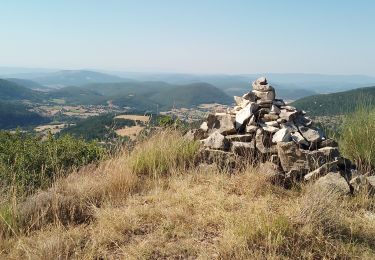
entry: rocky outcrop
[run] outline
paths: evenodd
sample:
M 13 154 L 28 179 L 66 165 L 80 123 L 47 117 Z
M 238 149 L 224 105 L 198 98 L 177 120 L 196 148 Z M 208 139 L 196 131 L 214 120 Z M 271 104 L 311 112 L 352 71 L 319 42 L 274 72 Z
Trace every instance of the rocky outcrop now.
M 353 190 L 360 190 L 364 187 L 372 192 L 375 186 L 374 180 L 363 179 L 355 179 L 349 184 L 351 173 L 351 163 L 340 155 L 337 143 L 331 139 L 327 139 L 322 130 L 314 126 L 313 121 L 307 116 L 305 112 L 287 104 L 282 99 L 276 99 L 275 89 L 270 85 L 264 76 L 252 82 L 252 90 L 240 97 L 234 96 L 235 106 L 226 113 L 209 114 L 206 120 L 197 131 L 188 134 L 196 139 L 200 137 L 206 156 L 210 153 L 215 154 L 225 154 L 229 156 L 234 156 L 244 164 L 262 163 L 270 176 L 274 176 L 280 184 L 292 181 L 316 181 L 322 179 L 319 183 L 324 186 L 337 181 L 337 186 L 343 195 L 347 193 L 349 187 Z

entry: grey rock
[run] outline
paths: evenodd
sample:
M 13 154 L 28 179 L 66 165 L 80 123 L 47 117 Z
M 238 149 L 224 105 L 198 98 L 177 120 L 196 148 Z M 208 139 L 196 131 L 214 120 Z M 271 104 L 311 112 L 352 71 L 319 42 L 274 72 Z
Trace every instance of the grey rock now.
M 273 112 L 278 115 L 279 114 L 281 113 L 280 107 L 279 109 L 276 105 L 272 105 L 271 108 L 271 112 Z
M 266 132 L 262 129 L 258 129 L 256 133 L 255 140 L 256 147 L 258 151 L 262 154 L 269 154 L 269 155 L 277 153 L 276 146 L 273 146 L 272 141 L 271 133 L 267 132 Z
M 229 135 L 225 137 L 230 141 L 235 142 L 249 142 L 253 139 L 254 135 L 255 134 L 238 134 L 234 135 Z
M 273 102 L 273 104 L 279 107 L 280 109 L 281 106 L 285 106 L 285 102 L 283 100 L 279 99 L 275 99 Z
M 274 133 L 275 133 L 280 130 L 280 128 L 272 126 L 264 125 L 266 126 L 262 126 L 262 128 L 265 132 Z
M 320 148 L 329 147 L 338 147 L 338 144 L 335 140 L 331 139 L 327 139 L 322 141 L 318 144 L 319 149 Z
M 281 111 L 279 115 L 279 117 L 286 120 L 287 122 L 292 121 L 298 116 L 300 112 L 298 111 L 288 111 L 285 109 L 281 109 Z
M 225 138 L 226 137 L 218 132 L 214 132 L 207 138 L 203 140 L 202 140 L 204 147 L 207 147 L 213 149 L 228 150 L 230 146 L 230 144 L 229 140 Z
M 263 118 L 264 118 L 265 121 L 275 121 L 280 118 L 279 117 L 277 114 L 276 114 L 264 114 Z
M 328 194 L 333 194 L 333 193 L 337 194 L 341 196 L 349 195 L 350 193 L 350 188 L 347 182 L 344 177 L 343 178 L 339 172 L 329 172 L 329 173 L 325 175 L 326 176 L 320 178 L 315 182 L 314 186 L 317 190 L 322 191 Z
M 232 134 L 236 133 L 236 130 L 234 126 L 234 119 L 235 118 L 228 114 L 223 113 L 225 114 L 218 114 L 214 115 L 210 114 L 207 119 L 207 126 L 210 134 L 217 131 L 222 134 L 225 135 Z
M 254 156 L 256 151 L 255 144 L 254 140 L 251 142 L 232 142 L 232 144 L 231 149 L 233 153 L 241 156 L 250 157 Z
M 250 92 L 243 95 L 242 97 L 245 99 L 250 101 L 251 102 L 255 102 L 257 100 L 257 96 L 252 92 L 250 90 Z
M 305 181 L 315 180 L 325 175 L 330 172 L 334 172 L 338 170 L 337 160 L 332 162 L 329 162 L 323 165 L 315 170 L 311 172 L 310 172 L 304 176 Z
M 280 159 L 280 162 L 282 167 L 285 172 L 288 172 L 292 170 L 294 165 L 297 161 L 306 161 L 306 155 L 303 153 L 301 151 L 294 142 L 280 142 L 276 144 L 277 149 L 277 153 Z
M 193 130 L 189 130 L 185 135 L 185 139 L 186 137 L 189 141 L 190 140 L 194 141 L 203 139 L 207 137 L 207 133 L 204 130 L 200 129 L 191 129 Z
M 258 130 L 258 126 L 251 125 L 247 125 L 246 128 L 245 132 L 246 131 L 248 133 L 254 133 Z
M 294 142 L 299 145 L 304 145 L 308 146 L 309 144 L 299 132 L 295 132 L 291 134 L 291 137 Z
M 253 92 L 257 97 L 259 99 L 262 101 L 273 101 L 275 97 L 275 92 L 273 88 L 272 90 L 264 92 L 262 91 L 253 90 Z
M 289 130 L 284 128 L 285 129 L 281 129 L 274 134 L 272 140 L 273 143 L 285 142 L 289 142 L 291 138 Z
M 322 137 L 321 133 L 317 130 L 312 128 L 301 126 L 303 127 L 299 127 L 299 130 L 302 135 L 307 141 L 311 143 L 315 143 L 321 140 L 322 140 L 323 135 Z

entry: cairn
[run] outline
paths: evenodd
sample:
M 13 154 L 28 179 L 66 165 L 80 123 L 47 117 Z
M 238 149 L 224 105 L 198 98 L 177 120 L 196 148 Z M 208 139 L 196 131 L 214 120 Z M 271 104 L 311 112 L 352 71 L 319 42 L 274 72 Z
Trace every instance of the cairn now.
M 207 163 L 220 162 L 226 166 L 234 167 L 239 162 L 247 162 L 261 164 L 260 168 L 274 180 L 278 182 L 289 183 L 299 181 L 308 181 L 315 180 L 330 173 L 340 173 L 341 178 L 347 183 L 350 179 L 351 173 L 351 162 L 340 155 L 337 144 L 334 140 L 326 138 L 322 130 L 314 126 L 312 121 L 305 112 L 287 104 L 281 99 L 276 99 L 275 89 L 268 83 L 266 77 L 260 77 L 252 83 L 252 90 L 241 97 L 234 95 L 235 106 L 224 113 L 209 114 L 206 121 L 199 128 L 188 132 L 187 136 L 192 139 L 198 140 L 202 143 L 201 162 Z M 348 184 L 342 189 L 349 190 Z

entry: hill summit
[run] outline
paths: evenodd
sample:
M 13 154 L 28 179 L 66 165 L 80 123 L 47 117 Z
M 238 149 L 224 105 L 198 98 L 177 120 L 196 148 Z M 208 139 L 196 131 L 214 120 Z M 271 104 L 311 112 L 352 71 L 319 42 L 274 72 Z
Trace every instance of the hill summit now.
M 252 90 L 241 97 L 234 96 L 236 106 L 224 113 L 209 114 L 206 121 L 197 129 L 188 132 L 187 136 L 193 139 L 200 140 L 204 148 L 201 152 L 201 160 L 206 163 L 216 163 L 221 162 L 222 166 L 236 165 L 244 161 L 250 161 L 260 163 L 268 177 L 275 182 L 288 185 L 296 181 L 311 181 L 326 175 L 320 182 L 324 183 L 324 187 L 331 189 L 336 188 L 345 194 L 350 194 L 351 188 L 347 180 L 351 180 L 353 167 L 350 161 L 340 155 L 337 143 L 332 139 L 327 138 L 321 129 L 315 127 L 313 121 L 306 116 L 306 112 L 286 104 L 282 99 L 276 99 L 276 91 L 267 81 L 266 77 L 260 77 L 252 83 Z M 244 157 L 244 160 L 239 160 L 238 157 Z

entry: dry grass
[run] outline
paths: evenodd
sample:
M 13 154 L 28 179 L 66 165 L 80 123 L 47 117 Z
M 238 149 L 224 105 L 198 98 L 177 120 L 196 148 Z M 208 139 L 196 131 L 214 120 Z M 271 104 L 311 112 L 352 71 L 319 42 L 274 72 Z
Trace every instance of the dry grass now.
M 373 259 L 375 255 L 375 220 L 374 199 L 364 196 L 340 199 L 333 194 L 327 194 L 308 186 L 300 189 L 288 190 L 272 185 L 258 169 L 251 167 L 232 176 L 215 168 L 193 167 L 181 159 L 190 161 L 190 146 L 175 133 L 162 134 L 139 146 L 132 155 L 125 154 L 102 164 L 98 169 L 86 169 L 58 182 L 55 187 L 25 201 L 22 207 L 23 229 L 16 234 L 3 239 L 0 244 L 1 258 L 20 259 L 218 259 Z M 150 157 L 146 166 L 135 167 L 140 160 L 145 160 L 144 154 Z M 165 150 L 167 144 L 179 144 L 185 148 Z M 152 157 L 160 153 L 160 158 L 166 157 L 169 152 L 170 160 L 157 159 Z M 182 150 L 185 155 L 180 157 L 174 153 Z M 166 167 L 158 167 L 161 162 Z M 39 220 L 34 224 L 39 215 Z

